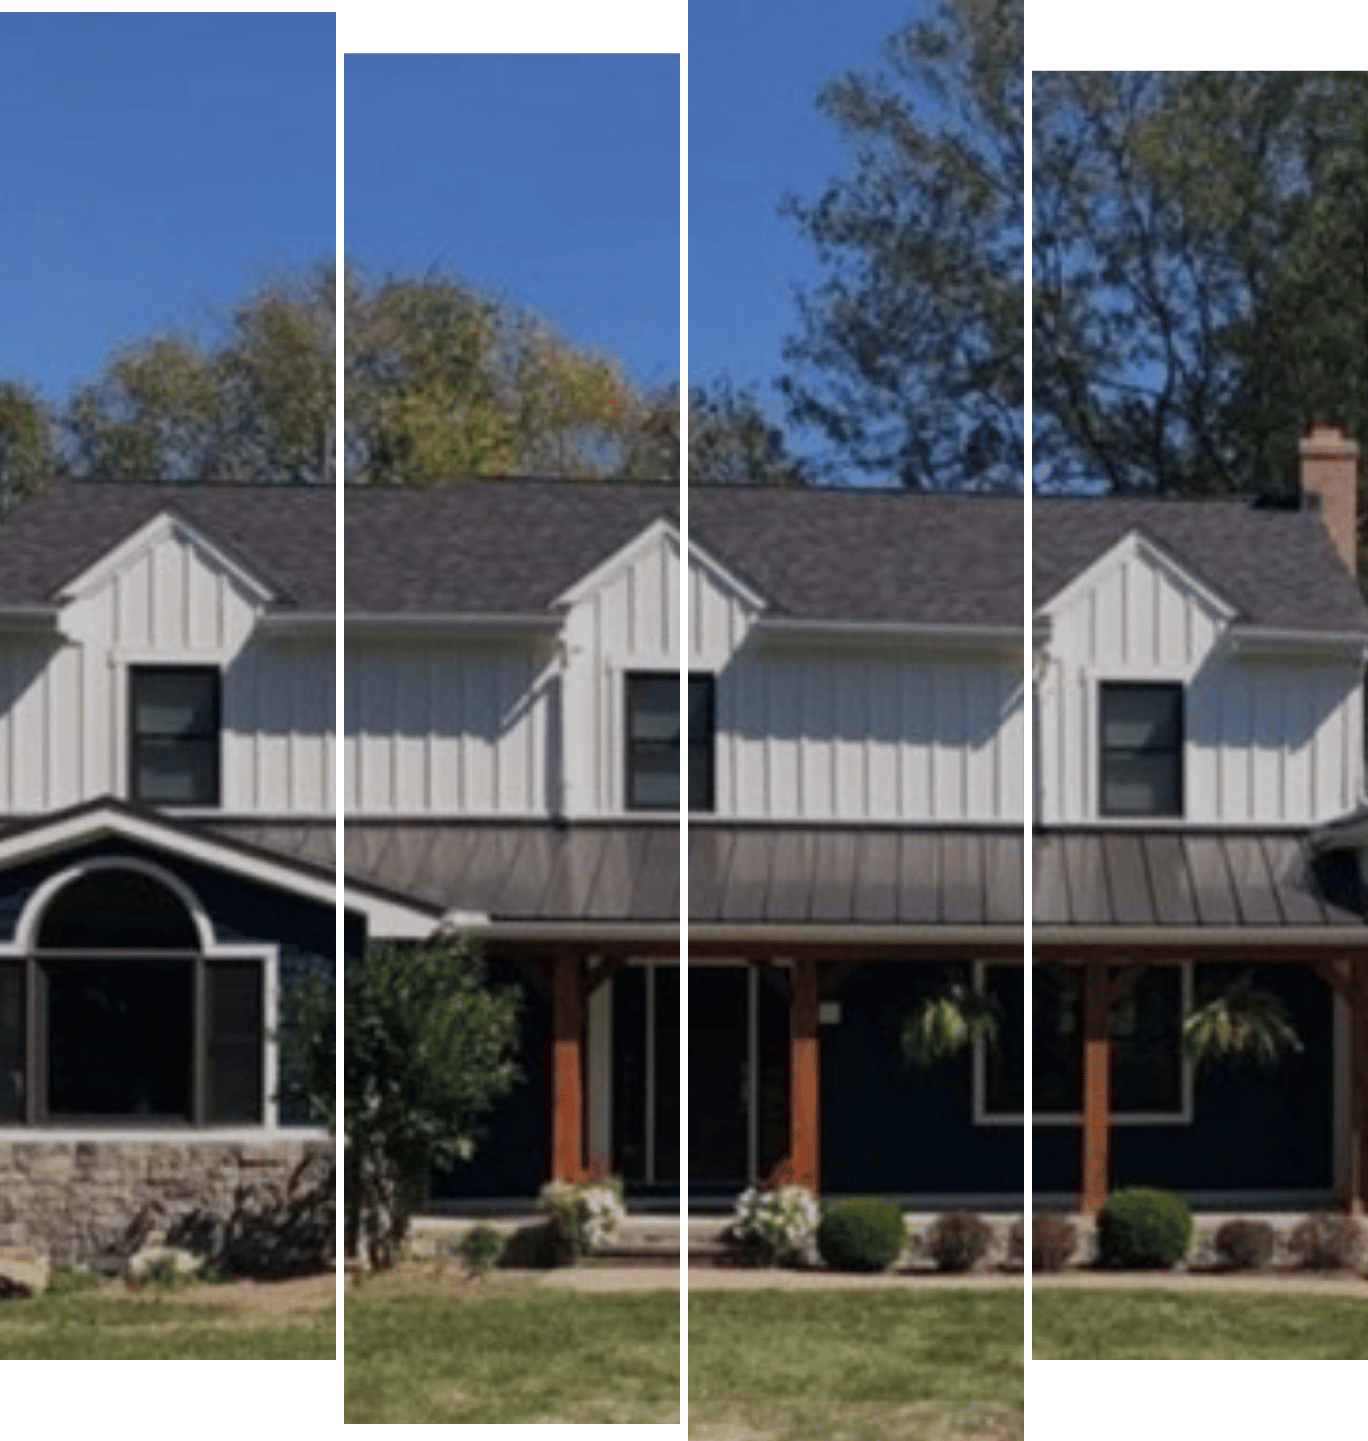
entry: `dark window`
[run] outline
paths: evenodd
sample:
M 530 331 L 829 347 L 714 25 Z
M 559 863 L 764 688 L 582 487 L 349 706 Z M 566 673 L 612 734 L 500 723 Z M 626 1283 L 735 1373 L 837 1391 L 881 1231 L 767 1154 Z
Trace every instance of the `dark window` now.
M 51 901 L 40 922 L 33 953 L 20 961 L 0 963 L 0 1122 L 258 1124 L 264 1120 L 265 969 L 259 960 L 218 961 L 202 954 L 193 917 L 177 895 L 150 876 L 112 866 L 75 878 Z
M 679 676 L 670 673 L 652 674 L 635 673 L 627 676 L 627 807 L 633 810 L 677 810 L 680 802 L 680 774 L 681 752 Z M 714 804 L 714 716 L 713 677 L 692 675 L 688 681 L 689 809 L 695 811 L 710 811 Z
M 1111 1108 L 1115 1115 L 1179 1116 L 1183 1110 L 1184 1072 L 1181 1044 L 1183 967 L 1171 965 L 1125 971 L 1108 1019 L 1111 1042 Z M 1075 1116 L 1081 1114 L 1083 1102 L 1082 972 L 1079 968 L 1043 965 L 1033 970 L 1033 1058 L 1034 1108 L 1036 1115 Z
M 1108 816 L 1180 816 L 1183 811 L 1183 694 L 1181 684 L 1104 683 L 1101 688 L 1101 812 Z
M 13 1123 L 24 1119 L 26 1096 L 26 1070 L 25 1042 L 26 1036 L 25 969 L 22 963 L 1 962 L 0 967 L 0 1123 Z
M 1037 1114 L 1074 1114 L 1082 1104 L 1082 1060 L 1079 1039 L 1079 996 L 1076 973 L 1063 967 L 1037 966 L 1032 974 L 1032 1003 L 1034 1108 Z M 1024 1113 L 1025 974 L 1022 966 L 993 965 L 985 968 L 985 990 L 997 1007 L 999 1028 L 996 1044 L 987 1048 L 984 1060 L 984 1113 L 989 1115 L 1015 1117 Z
M 220 677 L 217 669 L 198 667 L 135 667 L 130 671 L 130 792 L 132 799 L 158 805 L 217 806 L 220 800 Z

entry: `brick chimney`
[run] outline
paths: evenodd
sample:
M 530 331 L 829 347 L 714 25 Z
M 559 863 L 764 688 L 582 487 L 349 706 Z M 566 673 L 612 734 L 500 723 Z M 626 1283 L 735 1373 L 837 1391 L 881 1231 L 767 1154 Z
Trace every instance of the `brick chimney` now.
M 1359 446 L 1336 425 L 1312 424 L 1306 428 L 1300 441 L 1300 487 L 1303 500 L 1318 507 L 1334 547 L 1351 574 L 1358 575 L 1358 512 Z

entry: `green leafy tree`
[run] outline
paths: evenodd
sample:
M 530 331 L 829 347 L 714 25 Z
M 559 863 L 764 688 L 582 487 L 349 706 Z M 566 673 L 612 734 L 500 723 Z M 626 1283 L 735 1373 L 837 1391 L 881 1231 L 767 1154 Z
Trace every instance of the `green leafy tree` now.
M 10 504 L 38 491 L 55 470 L 56 462 L 52 419 L 46 406 L 31 389 L 15 381 L 2 381 L 0 385 L 0 517 Z
M 679 475 L 678 387 L 651 392 L 637 388 L 613 360 L 572 345 L 538 317 L 451 276 L 395 277 L 374 284 L 354 270 L 344 275 L 346 430 L 343 438 L 347 479 L 352 482 L 423 484 L 471 475 L 528 474 L 598 478 L 666 478 Z M 337 274 L 327 265 L 265 283 L 198 335 L 169 331 L 120 350 L 91 383 L 79 387 L 57 408 L 63 465 L 71 472 L 105 479 L 328 483 L 334 478 Z
M 380 944 L 346 967 L 343 994 L 345 1108 L 341 1128 L 346 1150 L 346 1225 L 374 1269 L 387 1269 L 399 1259 L 415 1209 L 422 1203 L 432 1168 L 452 1166 L 474 1155 L 485 1116 L 517 1080 L 518 998 L 513 989 L 491 987 L 479 951 L 461 937 L 443 936 L 421 945 Z M 317 983 L 301 1009 L 310 1099 L 337 1132 L 332 1043 L 334 1013 L 331 995 Z
M 688 479 L 695 484 L 795 484 L 811 478 L 806 464 L 791 452 L 785 432 L 766 412 L 754 390 L 739 387 L 724 376 L 712 382 L 691 384 L 688 393 Z M 645 396 L 619 472 L 625 478 L 657 480 L 681 477 L 680 404 L 679 386 L 671 384 Z
M 1333 421 L 1368 439 L 1368 77 L 1356 72 L 1037 73 L 1033 80 L 1033 456 L 1037 485 L 1050 490 L 1086 484 L 1124 493 L 1213 493 L 1277 488 L 1289 482 L 1299 430 L 1310 420 Z M 826 90 L 821 103 L 853 148 L 851 171 L 815 198 L 787 206 L 816 247 L 825 278 L 801 297 L 801 327 L 788 349 L 790 371 L 782 382 L 792 418 L 826 438 L 828 470 L 852 468 L 915 485 L 978 486 L 1012 482 L 1021 469 L 1020 191 L 1021 174 L 1020 7 L 1005 0 L 942 0 L 929 18 L 894 35 L 880 72 L 844 77 Z

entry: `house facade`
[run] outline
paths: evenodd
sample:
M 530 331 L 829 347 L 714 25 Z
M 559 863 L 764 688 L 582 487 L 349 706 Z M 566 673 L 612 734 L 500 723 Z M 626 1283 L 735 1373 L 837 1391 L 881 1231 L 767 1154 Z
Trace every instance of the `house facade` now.
M 1304 442 L 1303 503 L 1042 500 L 1034 506 L 1035 618 L 1024 634 L 1021 498 L 497 480 L 346 494 L 345 730 L 334 740 L 333 495 L 299 488 L 57 484 L 0 525 L 0 1243 L 27 1240 L 73 1260 L 283 1187 L 327 1142 L 303 1101 L 292 1017 L 302 979 L 381 940 L 415 941 L 452 928 L 480 939 L 496 979 L 522 992 L 521 1075 L 473 1161 L 433 1180 L 434 1206 L 525 1202 L 547 1179 L 619 1174 L 638 1203 L 676 1199 L 683 1151 L 691 1204 L 722 1205 L 751 1183 L 791 1177 L 829 1194 L 879 1192 L 925 1208 L 1022 1204 L 1025 811 L 1033 788 L 1035 1199 L 1096 1209 L 1114 1184 L 1169 1185 L 1212 1204 L 1362 1202 L 1368 1113 L 1363 670 L 1368 618 L 1355 581 L 1357 450 L 1321 430 Z M 1184 1014 L 1249 971 L 1283 1000 L 1303 1047 L 1270 1075 L 1191 1066 L 1180 1046 Z M 900 1038 L 909 1015 L 954 983 L 991 997 L 999 1034 L 926 1070 L 908 1063 Z M 339 767 L 345 804 L 340 912 L 332 798 Z M 689 1048 L 689 1132 L 681 1136 L 678 1065 Z M 1036 752 L 1025 763 L 1028 664 Z

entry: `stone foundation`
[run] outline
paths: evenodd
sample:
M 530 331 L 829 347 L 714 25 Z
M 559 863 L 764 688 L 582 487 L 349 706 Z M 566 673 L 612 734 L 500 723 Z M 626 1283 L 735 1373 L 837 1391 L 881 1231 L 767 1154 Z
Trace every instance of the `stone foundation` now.
M 73 1266 L 104 1257 L 126 1255 L 141 1245 L 161 1241 L 181 1227 L 222 1225 L 235 1215 L 282 1208 L 297 1194 L 304 1174 L 328 1176 L 332 1163 L 332 1143 L 279 1136 L 252 1142 L 156 1140 L 0 1141 L 0 1245 L 27 1246 L 46 1253 L 55 1267 Z

